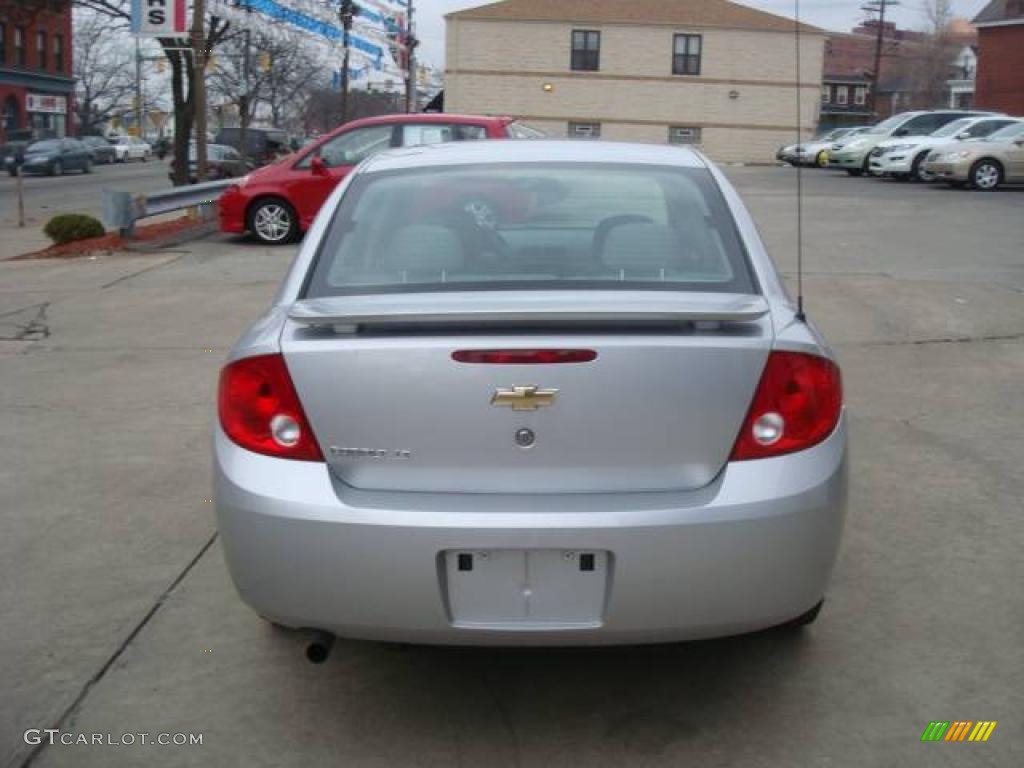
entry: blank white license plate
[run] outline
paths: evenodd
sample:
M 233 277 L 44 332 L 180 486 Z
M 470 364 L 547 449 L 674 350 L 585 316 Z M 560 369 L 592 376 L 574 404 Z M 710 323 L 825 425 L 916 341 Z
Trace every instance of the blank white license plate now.
M 457 626 L 526 629 L 586 628 L 601 626 L 609 577 L 608 552 L 591 550 L 453 550 L 445 553 L 447 596 L 453 623 Z

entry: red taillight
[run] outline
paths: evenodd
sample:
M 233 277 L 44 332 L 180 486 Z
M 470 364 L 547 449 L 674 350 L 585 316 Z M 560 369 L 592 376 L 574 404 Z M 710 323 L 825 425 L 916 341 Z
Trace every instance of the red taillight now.
M 311 461 L 323 461 L 323 457 L 301 406 L 282 356 L 275 354 L 241 359 L 226 366 L 221 373 L 218 396 L 218 412 L 221 425 L 225 433 L 240 446 L 254 452 L 284 458 Z
M 501 364 L 549 364 L 590 362 L 597 358 L 597 351 L 585 349 L 489 349 L 487 350 L 459 350 L 452 353 L 452 358 L 456 361 L 466 363 Z
M 830 360 L 816 355 L 785 351 L 772 351 L 768 358 L 750 408 L 735 444 L 730 460 L 734 461 L 772 457 L 808 448 L 822 441 L 832 433 L 838 421 L 842 405 L 842 388 L 839 368 Z

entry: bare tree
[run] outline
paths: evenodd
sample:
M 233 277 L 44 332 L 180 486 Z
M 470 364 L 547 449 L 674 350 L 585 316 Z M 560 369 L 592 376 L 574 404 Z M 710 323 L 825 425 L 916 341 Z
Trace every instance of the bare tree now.
M 916 102 L 915 106 L 929 108 L 943 105 L 947 80 L 951 77 L 952 62 L 956 54 L 956 44 L 950 28 L 952 17 L 951 0 L 925 0 L 923 11 L 927 22 L 926 37 L 919 46 L 910 67 L 910 73 Z
M 226 40 L 219 51 L 215 66 L 208 72 L 210 93 L 224 104 L 231 104 L 238 109 L 240 121 L 247 126 L 263 106 L 269 112 L 272 123 L 277 127 L 297 113 L 317 84 L 323 67 L 302 42 L 298 35 L 291 38 L 283 38 L 255 32 L 251 41 L 248 93 L 245 88 L 244 35 L 235 35 Z
M 158 38 L 171 67 L 171 82 L 175 132 L 174 141 L 174 175 L 176 184 L 188 183 L 187 157 L 195 114 L 195 91 L 193 59 L 190 40 L 186 38 Z M 93 10 L 113 19 L 124 21 L 130 20 L 131 10 L 130 0 L 73 0 L 75 5 Z M 212 52 L 227 36 L 231 25 L 224 19 L 211 12 L 205 20 L 205 32 L 204 49 Z
M 135 91 L 133 57 L 107 18 L 91 13 L 77 14 L 74 41 L 73 71 L 76 82 L 75 110 L 80 132 L 86 134 L 99 132 L 100 127 L 112 118 L 124 112 Z
M 304 132 L 308 134 L 327 132 L 339 126 L 342 121 L 342 110 L 337 91 L 327 88 L 318 88 L 309 93 L 302 107 L 301 120 Z M 349 93 L 348 116 L 350 120 L 379 115 L 403 112 L 404 106 L 401 91 L 386 92 L 357 89 Z

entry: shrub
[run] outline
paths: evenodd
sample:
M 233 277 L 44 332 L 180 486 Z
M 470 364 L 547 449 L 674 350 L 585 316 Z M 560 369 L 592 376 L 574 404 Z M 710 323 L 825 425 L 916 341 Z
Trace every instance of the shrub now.
M 94 217 L 82 214 L 62 214 L 53 217 L 48 221 L 43 230 L 46 235 L 58 245 L 70 242 L 97 237 L 104 235 L 105 231 L 101 223 Z

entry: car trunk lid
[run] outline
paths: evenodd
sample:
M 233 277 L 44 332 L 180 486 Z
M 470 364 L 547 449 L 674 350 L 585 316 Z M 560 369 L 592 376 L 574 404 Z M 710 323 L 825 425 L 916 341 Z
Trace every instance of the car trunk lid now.
M 495 291 L 356 296 L 307 300 L 293 304 L 282 337 L 282 348 L 292 379 L 328 462 L 342 482 L 367 490 L 525 493 L 677 490 L 706 486 L 723 467 L 748 408 L 773 339 L 765 298 L 751 295 L 638 291 Z M 593 350 L 579 362 L 489 364 L 457 361 L 459 351 L 523 350 Z

